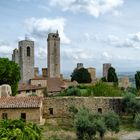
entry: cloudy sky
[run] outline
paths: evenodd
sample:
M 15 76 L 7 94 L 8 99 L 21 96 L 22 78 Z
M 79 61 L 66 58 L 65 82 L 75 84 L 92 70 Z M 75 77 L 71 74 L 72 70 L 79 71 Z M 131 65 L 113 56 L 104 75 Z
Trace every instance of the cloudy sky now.
M 0 57 L 8 57 L 11 59 L 12 50 L 17 47 L 18 41 L 25 38 L 25 35 L 34 40 L 35 42 L 35 65 L 41 68 L 47 66 L 47 41 L 47 34 L 50 32 L 54 32 L 58 29 L 61 39 L 61 70 L 64 74 L 64 72 L 71 72 L 75 67 L 77 62 L 83 62 L 85 67 L 94 67 L 97 69 L 97 73 L 102 72 L 102 63 L 111 63 L 116 68 L 117 72 L 135 72 L 136 70 L 140 70 L 140 7 L 140 0 L 0 0 Z

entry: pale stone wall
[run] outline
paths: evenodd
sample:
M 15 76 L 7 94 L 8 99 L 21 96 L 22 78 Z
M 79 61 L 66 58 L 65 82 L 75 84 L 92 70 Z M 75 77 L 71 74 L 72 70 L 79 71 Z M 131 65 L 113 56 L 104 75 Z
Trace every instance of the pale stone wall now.
M 73 106 L 77 108 L 87 107 L 90 111 L 94 112 L 98 112 L 98 109 L 101 109 L 103 113 L 104 113 L 110 110 L 113 110 L 118 113 L 121 113 L 121 98 L 117 97 L 51 97 L 53 98 L 49 97 L 51 98 L 45 98 L 43 103 L 43 107 L 44 109 L 43 113 L 44 118 L 63 117 L 68 117 L 70 115 L 69 108 L 69 107 Z M 54 115 L 50 114 L 50 109 L 52 110 L 53 108 L 53 114 Z
M 110 63 L 106 63 L 104 64 L 103 65 L 103 78 L 104 76 L 107 80 L 108 71 L 111 66 L 111 64 Z
M 34 78 L 34 42 L 29 40 L 22 40 L 24 41 L 20 41 L 19 44 L 19 65 L 21 69 L 20 72 L 21 78 L 21 82 L 29 82 L 30 79 Z M 30 56 L 27 56 L 27 47 L 30 47 Z
M 126 89 L 130 86 L 129 77 L 125 76 L 126 77 L 121 78 L 119 83 L 119 87 L 124 87 L 122 88 Z
M 96 79 L 96 69 L 91 67 L 86 69 L 88 70 L 89 74 L 90 72 L 92 82 L 94 82 Z
M 41 110 L 40 108 L 29 108 L 23 109 L 19 108 L 19 109 L 14 108 L 16 109 L 10 108 L 12 109 L 8 108 L 10 109 L 0 109 L 0 121 L 2 118 L 2 113 L 7 113 L 8 115 L 8 119 L 15 120 L 16 119 L 20 119 L 21 117 L 21 113 L 26 113 L 26 121 L 35 122 L 36 123 L 40 123 L 42 121 L 42 117 Z
M 60 78 L 60 38 L 58 32 L 56 33 L 50 33 L 49 32 L 47 41 L 48 43 L 48 48 L 47 46 L 48 52 L 47 50 L 48 54 L 47 56 L 48 62 L 48 72 L 47 76 L 50 78 Z
M 43 87 L 47 87 L 47 78 L 46 80 L 44 79 L 45 80 L 41 79 L 42 80 L 38 79 L 38 80 L 31 79 L 30 83 L 31 81 L 31 85 L 39 86 Z
M 29 96 L 33 94 L 37 94 L 35 95 L 43 97 L 44 95 L 43 94 L 43 90 L 45 89 L 35 89 L 35 93 L 33 90 L 29 90 L 25 91 L 27 90 L 21 91 L 20 90 L 20 94 L 19 92 L 16 96 L 20 97 L 24 97 Z M 27 93 L 27 91 L 28 91 L 28 92 Z

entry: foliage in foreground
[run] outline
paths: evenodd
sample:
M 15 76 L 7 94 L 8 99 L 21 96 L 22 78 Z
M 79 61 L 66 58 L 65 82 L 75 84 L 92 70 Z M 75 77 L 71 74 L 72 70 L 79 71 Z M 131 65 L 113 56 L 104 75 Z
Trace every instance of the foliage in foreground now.
M 119 131 L 119 127 L 120 123 L 119 116 L 114 112 L 112 112 L 112 111 L 104 115 L 100 114 L 93 114 L 88 111 L 88 110 L 83 108 L 82 110 L 81 108 L 75 116 L 74 121 L 74 125 L 76 129 L 76 133 L 79 140 L 89 140 L 94 139 L 98 132 L 101 139 L 104 137 L 106 131 L 108 130 L 113 132 L 117 132 Z
M 137 114 L 140 110 L 140 101 L 136 99 L 136 96 L 134 94 L 130 93 L 126 93 L 122 99 L 122 103 L 124 111 L 129 114 L 133 116 L 133 120 L 135 118 L 136 112 Z
M 21 120 L 2 120 L 0 123 L 0 139 L 3 140 L 40 140 L 42 139 L 42 135 L 41 130 L 36 124 L 30 123 L 26 123 Z
M 12 95 L 16 95 L 18 86 L 18 82 L 20 79 L 20 69 L 18 65 L 19 64 L 14 63 L 16 62 L 11 61 L 7 58 L 0 58 L 0 85 L 5 84 L 9 84 L 11 86 L 12 90 Z
M 134 123 L 135 127 L 140 130 L 140 114 L 137 114 L 135 118 Z

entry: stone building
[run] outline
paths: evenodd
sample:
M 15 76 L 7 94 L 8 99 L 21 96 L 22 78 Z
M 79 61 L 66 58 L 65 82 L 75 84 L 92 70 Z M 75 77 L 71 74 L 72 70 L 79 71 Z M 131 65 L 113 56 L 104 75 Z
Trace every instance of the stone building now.
M 68 117 L 72 114 L 69 111 L 70 107 L 74 107 L 78 109 L 85 107 L 86 108 L 90 111 L 94 113 L 100 112 L 101 113 L 105 113 L 109 111 L 110 110 L 114 110 L 116 113 L 121 114 L 122 112 L 122 110 L 121 97 L 55 97 L 51 98 L 45 98 L 43 101 L 43 118 L 59 118 Z
M 60 38 L 58 32 L 58 31 L 55 33 L 49 33 L 48 36 L 47 40 L 48 44 L 48 48 L 47 46 L 48 52 L 48 57 L 47 55 L 48 61 L 48 77 L 51 78 L 60 78 Z
M 13 50 L 12 59 L 12 60 L 18 64 L 19 64 L 19 52 L 17 48 Z
M 103 64 L 103 78 L 104 76 L 107 80 L 108 72 L 108 71 L 111 66 L 111 64 L 110 63 L 107 63 Z
M 19 64 L 20 68 L 20 70 L 21 82 L 25 82 L 25 83 L 29 82 L 30 79 L 34 78 L 34 41 L 28 40 L 30 39 L 25 38 L 25 40 L 19 41 L 18 45 L 18 49 L 15 49 L 13 52 L 12 56 L 12 60 Z
M 87 69 L 89 73 L 90 73 L 92 82 L 95 82 L 96 80 L 96 69 L 92 67 L 88 68 Z
M 84 67 L 83 63 L 77 63 L 77 68 L 75 69 L 79 69 L 84 68 Z
M 32 96 L 30 97 L 14 97 L 0 98 L 0 119 L 9 119 L 13 120 L 22 118 L 23 119 L 26 121 L 32 122 L 40 124 L 43 124 L 44 122 L 44 120 L 42 116 L 42 99 L 43 101 L 42 97 Z
M 40 85 L 31 84 L 27 83 L 29 84 L 21 83 L 18 85 L 18 92 L 17 96 L 20 97 L 32 96 L 33 95 L 38 96 L 42 96 L 43 98 L 44 94 L 43 96 L 44 87 L 43 87 Z
M 119 82 L 119 87 L 121 87 L 125 89 L 125 90 L 130 86 L 129 77 L 127 76 L 123 77 L 122 77 Z

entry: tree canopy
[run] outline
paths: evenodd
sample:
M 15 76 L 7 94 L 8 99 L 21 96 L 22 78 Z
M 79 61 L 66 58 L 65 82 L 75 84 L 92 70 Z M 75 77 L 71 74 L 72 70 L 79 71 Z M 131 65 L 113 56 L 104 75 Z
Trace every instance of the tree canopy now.
M 19 64 L 14 63 L 16 62 L 11 61 L 7 58 L 0 58 L 0 85 L 5 84 L 9 84 L 11 86 L 12 90 L 12 95 L 16 95 L 18 86 L 18 82 L 20 79 L 20 69 L 18 65 Z
M 137 71 L 135 75 L 136 88 L 139 90 L 140 88 L 140 71 Z
M 108 69 L 107 81 L 109 82 L 113 82 L 118 85 L 118 79 L 117 75 L 115 71 L 115 68 L 111 67 Z
M 128 114 L 132 114 L 133 116 L 133 120 L 135 118 L 136 112 L 137 114 L 140 110 L 140 101 L 137 100 L 135 95 L 131 93 L 126 93 L 123 98 L 122 101 L 122 103 L 124 111 L 128 113 Z
M 36 124 L 23 122 L 22 120 L 2 120 L 0 123 L 0 139 L 3 140 L 40 140 L 42 139 L 42 135 L 41 130 Z
M 71 81 L 77 81 L 79 83 L 90 83 L 91 81 L 91 76 L 87 69 L 83 68 L 79 68 L 81 69 L 75 69 L 72 74 L 71 77 Z

